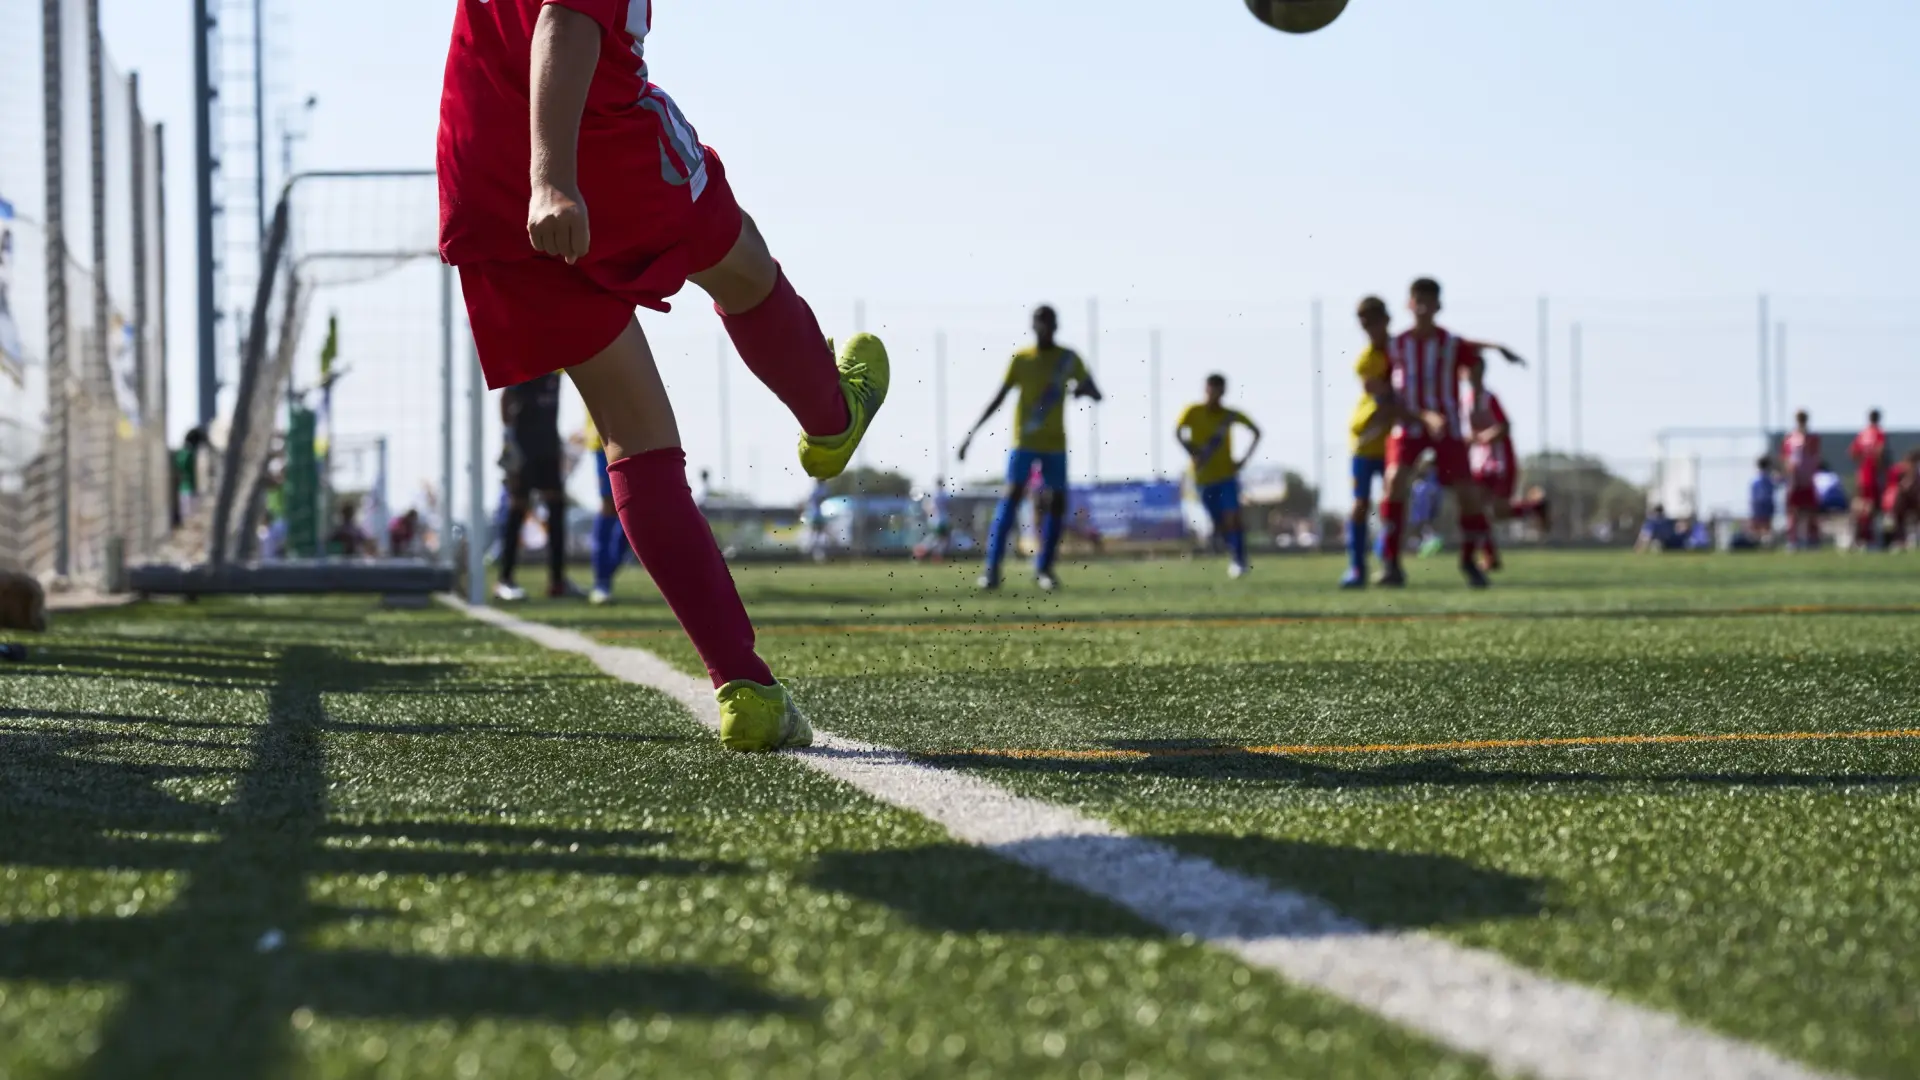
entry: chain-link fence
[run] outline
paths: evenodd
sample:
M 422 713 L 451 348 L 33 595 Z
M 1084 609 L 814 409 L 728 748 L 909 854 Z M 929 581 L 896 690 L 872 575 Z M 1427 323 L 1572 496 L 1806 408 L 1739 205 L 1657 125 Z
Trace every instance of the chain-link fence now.
M 165 360 L 159 297 L 164 294 L 161 138 L 142 116 L 137 80 L 115 66 L 98 32 L 98 0 L 0 0 L 0 24 L 10 28 L 0 47 L 0 565 L 85 585 L 113 586 L 126 559 L 155 551 L 168 532 L 172 488 L 165 436 Z

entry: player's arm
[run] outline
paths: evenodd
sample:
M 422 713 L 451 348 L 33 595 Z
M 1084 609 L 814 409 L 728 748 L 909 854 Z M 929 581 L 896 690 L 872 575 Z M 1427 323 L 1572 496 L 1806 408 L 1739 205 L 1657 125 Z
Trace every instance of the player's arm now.
M 1461 339 L 1461 343 L 1469 348 L 1483 352 L 1489 350 L 1499 353 L 1509 363 L 1523 368 L 1527 366 L 1525 359 L 1510 348 L 1502 344 L 1486 342 L 1478 342 L 1465 339 Z
M 1075 397 L 1086 398 L 1098 403 L 1104 400 L 1104 396 L 1093 380 L 1090 373 L 1082 371 L 1076 380 L 1075 387 L 1073 393 Z
M 1483 445 L 1490 445 L 1509 434 L 1509 426 L 1506 422 L 1502 421 L 1474 433 L 1474 441 Z
M 1240 471 L 1252 460 L 1263 437 L 1263 433 L 1260 427 L 1249 417 L 1244 414 L 1236 414 L 1235 420 L 1247 428 L 1251 433 L 1252 437 L 1244 455 L 1233 465 L 1236 473 Z
M 530 243 L 537 251 L 573 263 L 587 254 L 590 244 L 588 213 L 578 188 L 577 161 L 580 125 L 602 44 L 603 30 L 593 17 L 550 2 L 541 8 L 532 44 L 530 121 L 532 150 L 530 166 L 531 194 L 527 226 Z
M 1002 384 L 981 415 L 963 439 L 957 450 L 957 459 L 964 461 L 972 440 L 981 428 L 987 424 L 1002 406 L 1014 387 L 1014 383 L 1010 375 Z

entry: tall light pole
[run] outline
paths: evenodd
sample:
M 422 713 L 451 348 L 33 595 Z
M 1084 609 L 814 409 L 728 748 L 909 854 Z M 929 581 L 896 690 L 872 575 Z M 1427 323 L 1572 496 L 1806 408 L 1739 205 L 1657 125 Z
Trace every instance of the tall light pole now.
M 1312 387 L 1311 400 L 1314 455 L 1313 478 L 1316 495 L 1314 534 L 1319 535 L 1318 514 L 1326 495 L 1325 482 L 1324 376 L 1323 339 L 1323 316 L 1322 301 L 1314 299 L 1311 306 L 1311 343 Z
M 1164 440 L 1162 429 L 1161 397 L 1162 391 L 1162 339 L 1160 330 L 1154 328 L 1149 335 L 1149 400 L 1150 422 L 1149 444 L 1151 448 L 1152 475 L 1156 481 L 1164 476 L 1162 451 Z
M 1099 327 L 1099 308 L 1097 298 L 1089 298 L 1087 305 L 1087 365 L 1097 384 L 1098 377 L 1100 332 Z M 1100 433 L 1099 410 L 1096 404 L 1089 412 L 1089 425 L 1090 437 L 1089 458 L 1092 483 L 1098 484 L 1100 479 Z
M 1539 419 L 1541 439 L 1541 452 L 1543 459 L 1550 449 L 1550 390 L 1549 377 L 1550 327 L 1548 298 L 1542 295 L 1538 301 L 1537 311 L 1538 333 L 1539 405 Z

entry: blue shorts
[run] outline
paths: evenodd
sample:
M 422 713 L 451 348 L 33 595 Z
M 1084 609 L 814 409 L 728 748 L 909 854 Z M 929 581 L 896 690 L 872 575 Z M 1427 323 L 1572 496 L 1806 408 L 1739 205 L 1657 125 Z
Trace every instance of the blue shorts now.
M 609 472 L 609 464 L 605 450 L 601 449 L 594 452 L 597 466 L 597 474 L 600 497 L 604 500 L 611 500 L 613 496 Z
M 1199 498 L 1206 511 L 1216 523 L 1228 513 L 1240 511 L 1241 505 L 1241 492 L 1237 476 L 1215 483 L 1199 487 Z
M 1043 486 L 1049 490 L 1065 492 L 1068 487 L 1066 452 L 1046 452 L 1015 449 L 1009 453 L 1007 472 L 1007 483 L 1025 487 L 1036 463 L 1040 469 Z
M 1386 467 L 1385 459 L 1355 456 L 1351 460 L 1353 487 L 1353 496 L 1356 501 L 1370 501 L 1374 483 L 1384 478 Z

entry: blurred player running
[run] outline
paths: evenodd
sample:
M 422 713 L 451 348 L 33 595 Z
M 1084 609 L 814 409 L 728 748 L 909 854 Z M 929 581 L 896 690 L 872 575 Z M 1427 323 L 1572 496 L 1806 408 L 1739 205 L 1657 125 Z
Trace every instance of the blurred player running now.
M 1356 361 L 1355 372 L 1363 387 L 1351 421 L 1353 501 L 1345 535 L 1349 566 L 1339 585 L 1344 589 L 1363 589 L 1367 583 L 1368 524 L 1372 511 L 1372 494 L 1375 483 L 1384 477 L 1386 470 L 1386 446 L 1389 433 L 1402 416 L 1390 379 L 1390 316 L 1385 302 L 1376 296 L 1367 296 L 1358 305 L 1357 318 L 1369 342 Z
M 1036 343 L 1014 354 L 999 390 L 958 448 L 958 458 L 964 461 L 973 438 L 1017 389 L 1014 446 L 1008 457 L 1005 492 L 997 508 L 988 537 L 985 568 L 978 583 L 982 590 L 997 589 L 1001 583 L 1001 565 L 1012 530 L 1016 527 L 1019 507 L 1035 470 L 1040 474 L 1042 495 L 1036 500 L 1041 513 L 1041 545 L 1036 561 L 1036 581 L 1042 590 L 1052 592 L 1059 584 L 1054 565 L 1063 532 L 1068 492 L 1067 445 L 1064 417 L 1069 396 L 1101 401 L 1103 397 L 1078 353 L 1055 342 L 1059 322 L 1053 308 L 1044 305 L 1036 309 L 1031 320 Z
M 483 372 L 490 387 L 509 386 L 565 369 L 580 392 L 605 442 L 612 499 L 632 547 L 689 635 L 717 688 L 723 744 L 740 751 L 810 744 L 811 728 L 755 649 L 753 628 L 714 539 L 692 498 L 673 410 L 633 308 L 663 309 L 689 279 L 709 294 L 742 361 L 794 414 L 801 425 L 800 462 L 809 475 L 828 478 L 843 471 L 886 396 L 889 370 L 885 349 L 875 337 L 855 334 L 835 358 L 811 310 L 789 284 L 752 221 L 738 208 L 720 158 L 700 142 L 677 105 L 649 80 L 643 49 L 654 5 L 648 0 L 460 0 L 446 68 L 437 156 L 441 201 L 440 254 L 459 269 Z
M 1176 421 L 1175 436 L 1190 457 L 1194 482 L 1201 502 L 1211 520 L 1215 536 L 1222 538 L 1230 554 L 1229 577 L 1239 578 L 1249 570 L 1241 508 L 1240 472 L 1252 457 L 1263 435 L 1257 425 L 1245 414 L 1226 407 L 1223 402 L 1228 383 L 1223 375 L 1211 374 L 1205 382 L 1205 400 L 1187 407 Z M 1244 456 L 1235 457 L 1232 432 L 1236 426 L 1244 426 L 1253 434 Z
M 1809 430 L 1809 414 L 1802 409 L 1795 414 L 1795 429 L 1783 438 L 1781 455 L 1787 476 L 1787 537 L 1789 550 L 1818 548 L 1820 504 L 1814 479 L 1820 468 L 1821 439 Z
M 1506 521 L 1529 517 L 1536 519 L 1543 530 L 1548 526 L 1548 503 L 1538 488 L 1531 490 L 1525 498 L 1517 498 L 1519 467 L 1512 440 L 1511 423 L 1497 394 L 1482 385 L 1479 393 L 1469 393 L 1465 399 L 1472 431 L 1468 455 L 1473 482 L 1479 487 L 1484 507 L 1492 521 Z M 1483 568 L 1490 571 L 1502 569 L 1501 558 L 1493 535 L 1490 530 L 1480 543 Z
M 1460 569 L 1472 588 L 1485 588 L 1488 582 L 1473 558 L 1490 531 L 1478 487 L 1471 482 L 1466 444 L 1462 431 L 1461 382 L 1466 381 L 1480 400 L 1484 365 L 1481 345 L 1458 337 L 1438 326 L 1435 320 L 1441 308 L 1441 287 L 1431 278 L 1421 278 L 1411 285 L 1409 303 L 1416 325 L 1391 340 L 1389 355 L 1392 388 L 1404 414 L 1387 441 L 1387 496 L 1383 506 L 1383 570 L 1377 584 L 1396 588 L 1405 584 L 1401 553 L 1407 499 L 1421 455 L 1432 451 L 1438 482 L 1454 492 L 1463 539 Z M 1502 346 L 1492 346 L 1512 363 L 1520 359 Z
M 1890 460 L 1889 444 L 1881 425 L 1881 412 L 1875 408 L 1869 412 L 1867 427 L 1856 436 L 1850 448 L 1850 455 L 1857 466 L 1856 489 L 1852 502 L 1856 546 L 1864 551 L 1880 545 L 1878 523 L 1883 488 L 1887 482 Z

